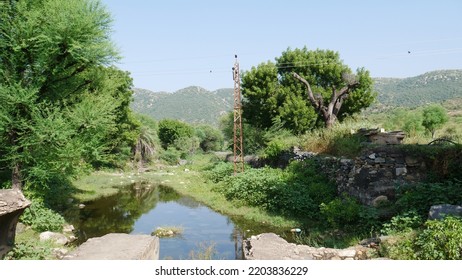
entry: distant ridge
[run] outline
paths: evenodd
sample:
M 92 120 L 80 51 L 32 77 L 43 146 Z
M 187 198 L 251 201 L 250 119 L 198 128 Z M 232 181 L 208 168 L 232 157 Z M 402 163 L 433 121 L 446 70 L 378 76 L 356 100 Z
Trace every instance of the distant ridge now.
M 229 88 L 220 89 L 213 91 L 209 91 L 201 87 L 195 86 L 191 86 L 171 93 L 163 92 L 154 92 L 146 89 L 134 88 L 134 101 L 131 106 L 134 111 L 143 114 L 150 116 L 157 120 L 168 118 L 173 119 L 178 119 L 190 123 L 202 123 L 217 126 L 221 116 L 232 110 L 233 104 L 233 89 Z
M 405 78 L 374 78 L 374 87 L 379 94 L 377 99 L 382 106 L 389 107 L 416 107 L 431 103 L 439 103 L 448 100 L 462 97 L 462 70 L 441 70 L 437 71 L 432 71 L 415 77 Z
M 134 88 L 134 101 L 131 106 L 134 111 L 140 113 L 148 115 L 158 120 L 166 118 L 177 119 L 190 123 L 201 123 L 217 125 L 221 116 L 233 110 L 233 88 L 225 88 L 212 91 L 196 86 L 191 86 L 172 93 L 164 92 L 156 92 L 139 88 Z M 375 107 L 383 108 L 404 107 L 416 107 L 431 103 L 438 103 L 457 98 L 462 98 L 462 70 L 440 70 L 426 73 L 415 77 L 405 78 L 374 78 L 375 89 L 378 93 L 378 103 Z

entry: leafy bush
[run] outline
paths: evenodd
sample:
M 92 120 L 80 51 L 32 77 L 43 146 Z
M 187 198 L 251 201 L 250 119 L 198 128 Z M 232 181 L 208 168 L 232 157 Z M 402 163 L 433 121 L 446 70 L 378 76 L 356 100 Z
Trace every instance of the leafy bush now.
M 394 223 L 398 227 L 397 231 L 391 230 L 391 233 L 397 234 L 390 240 L 381 245 L 381 254 L 392 259 L 410 259 L 433 260 L 458 260 L 462 259 L 462 219 L 450 216 L 446 217 L 442 220 L 430 220 L 425 223 L 423 229 L 411 230 L 410 227 L 414 226 L 418 221 L 417 216 L 407 215 L 412 219 L 407 219 L 399 218 L 409 225 L 405 226 L 398 225 L 398 218 Z
M 42 244 L 36 241 L 37 242 L 20 242 L 16 243 L 12 250 L 5 256 L 5 260 L 44 260 L 51 259 L 52 253 L 52 249 L 50 246 L 46 246 L 46 244 Z
M 328 182 L 327 178 L 323 177 L 309 161 L 304 162 L 292 162 L 286 170 L 276 169 L 267 167 L 259 169 L 248 169 L 243 173 L 225 180 L 224 184 L 221 188 L 221 192 L 229 199 L 237 200 L 247 205 L 259 207 L 272 212 L 293 217 L 303 217 L 309 219 L 316 219 L 319 215 L 319 203 L 330 201 L 335 195 L 335 187 Z
M 396 206 L 398 210 L 402 212 L 405 211 L 414 210 L 423 217 L 427 216 L 429 210 L 432 205 L 443 204 L 451 204 L 460 205 L 462 202 L 462 182 L 457 180 L 447 181 L 443 183 L 421 183 L 413 185 L 408 185 L 397 187 L 397 197 Z
M 320 211 L 323 216 L 330 225 L 337 228 L 343 227 L 347 225 L 351 225 L 355 223 L 359 220 L 359 214 L 361 210 L 361 205 L 353 199 L 349 197 L 345 197 L 343 198 L 336 198 L 328 203 L 324 203 L 320 205 Z
M 358 232 L 370 229 L 377 226 L 378 222 L 377 214 L 375 209 L 361 205 L 354 199 L 344 195 L 342 198 L 338 197 L 327 203 L 322 203 L 320 206 L 320 213 L 332 228 L 347 229 L 353 228 Z
M 228 199 L 239 200 L 250 206 L 258 206 L 268 210 L 274 210 L 280 198 L 279 195 L 278 190 L 286 186 L 282 176 L 284 175 L 281 170 L 266 167 L 259 169 L 248 169 L 244 172 L 224 181 L 226 186 L 222 188 L 222 191 Z
M 394 217 L 387 223 L 383 224 L 382 233 L 386 235 L 392 235 L 402 233 L 409 232 L 417 228 L 422 225 L 422 219 L 415 210 L 411 210 L 411 211 L 398 215 Z
M 224 140 L 223 134 L 217 129 L 211 126 L 207 125 L 203 125 L 196 127 L 196 135 L 199 139 L 200 143 L 200 148 L 205 152 L 214 151 L 218 151 L 222 149 L 223 148 Z
M 432 220 L 425 223 L 425 229 L 419 234 L 415 243 L 418 249 L 417 256 L 419 259 L 430 260 L 458 260 L 462 259 L 462 219 L 449 216 L 442 220 Z
M 48 231 L 60 232 L 62 229 L 65 222 L 64 218 L 62 216 L 50 209 L 46 208 L 42 202 L 33 202 L 30 207 L 26 209 L 20 218 L 20 221 L 27 225 L 30 225 L 34 230 L 39 232 Z
M 215 183 L 221 182 L 234 173 L 234 167 L 233 163 L 225 162 L 221 162 L 217 164 L 216 164 L 213 169 L 206 171 L 205 174 L 206 178 L 210 180 Z
M 168 119 L 164 119 L 159 122 L 158 127 L 159 131 L 158 132 L 158 136 L 161 142 L 164 149 L 166 149 L 178 139 L 184 137 L 188 138 L 193 136 L 193 132 L 194 132 L 193 128 L 189 125 L 183 122 L 176 120 Z
M 168 164 L 170 165 L 174 165 L 178 164 L 180 157 L 181 152 L 176 149 L 172 147 L 170 147 L 166 150 L 161 152 L 160 157 L 160 159 L 164 161 Z

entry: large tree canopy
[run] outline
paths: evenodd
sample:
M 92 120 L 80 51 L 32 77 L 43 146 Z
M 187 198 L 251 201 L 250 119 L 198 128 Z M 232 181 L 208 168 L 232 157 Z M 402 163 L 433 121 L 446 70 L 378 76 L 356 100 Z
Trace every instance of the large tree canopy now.
M 358 69 L 355 74 L 340 58 L 339 53 L 328 50 L 309 50 L 305 48 L 284 51 L 280 57 L 276 58 L 276 63 L 270 62 L 261 64 L 242 75 L 243 105 L 243 117 L 252 125 L 262 128 L 269 128 L 276 120 L 281 122 L 295 133 L 301 133 L 320 125 L 330 126 L 337 120 L 353 114 L 368 106 L 374 101 L 375 97 L 369 72 L 362 68 Z
M 108 162 L 112 151 L 123 142 L 135 141 L 135 136 L 122 133 L 127 128 L 137 126 L 132 122 L 128 106 L 131 96 L 131 79 L 129 74 L 108 66 L 117 59 L 117 52 L 110 39 L 111 25 L 111 17 L 98 0 L 11 0 L 0 2 L 0 171 L 12 171 L 12 187 L 21 189 L 25 183 L 33 187 L 46 186 L 50 181 L 71 176 L 93 164 Z

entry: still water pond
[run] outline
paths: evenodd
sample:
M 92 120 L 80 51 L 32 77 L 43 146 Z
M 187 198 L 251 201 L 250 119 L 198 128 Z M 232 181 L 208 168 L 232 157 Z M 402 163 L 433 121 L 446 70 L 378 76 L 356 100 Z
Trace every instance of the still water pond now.
M 134 234 L 150 234 L 158 227 L 174 226 L 183 228 L 183 233 L 174 237 L 160 239 L 160 259 L 189 259 L 193 257 L 191 252 L 200 253 L 213 246 L 215 251 L 214 259 L 243 259 L 242 241 L 249 236 L 265 232 L 277 232 L 277 229 L 267 227 L 263 225 L 256 225 L 244 220 L 238 220 L 217 213 L 200 203 L 189 197 L 181 196 L 170 188 L 162 186 L 153 186 L 146 184 L 138 184 L 123 189 L 116 195 L 100 199 L 87 204 L 83 209 L 70 209 L 66 215 L 69 222 L 73 224 L 78 233 L 79 242 L 83 242 L 89 238 L 102 236 L 108 233 L 119 232 Z

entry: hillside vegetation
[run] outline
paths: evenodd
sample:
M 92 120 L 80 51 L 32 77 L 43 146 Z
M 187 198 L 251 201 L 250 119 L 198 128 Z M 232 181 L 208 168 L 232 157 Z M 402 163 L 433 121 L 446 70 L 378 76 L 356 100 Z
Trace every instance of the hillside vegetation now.
M 442 70 L 440 71 L 433 71 L 414 77 L 398 79 L 399 78 L 375 78 L 375 90 L 379 93 L 377 98 L 380 105 L 387 107 L 416 107 L 431 103 L 438 103 L 455 98 L 462 97 L 462 70 Z
M 218 124 L 220 116 L 232 110 L 233 104 L 233 88 L 225 88 L 212 91 L 196 86 L 191 86 L 172 93 L 164 92 L 154 92 L 146 89 L 134 88 L 134 101 L 131 105 L 132 109 L 136 112 L 150 116 L 157 120 L 168 118 L 181 120 L 190 123 L 202 123 L 214 125 Z M 443 70 L 429 72 L 415 77 L 405 78 L 374 78 L 374 88 L 378 92 L 377 103 L 374 107 L 381 110 L 397 107 L 408 107 L 415 108 L 426 104 L 446 102 L 450 105 L 452 99 L 462 98 L 462 70 Z
M 191 86 L 177 91 L 173 93 L 159 92 L 154 92 L 144 89 L 134 88 L 134 101 L 131 105 L 132 109 L 139 113 L 147 115 L 157 120 L 166 119 L 176 119 L 191 123 L 199 123 L 217 125 L 221 115 L 232 110 L 233 102 L 233 89 L 219 89 L 215 91 L 209 91 L 203 88 L 195 86 Z

